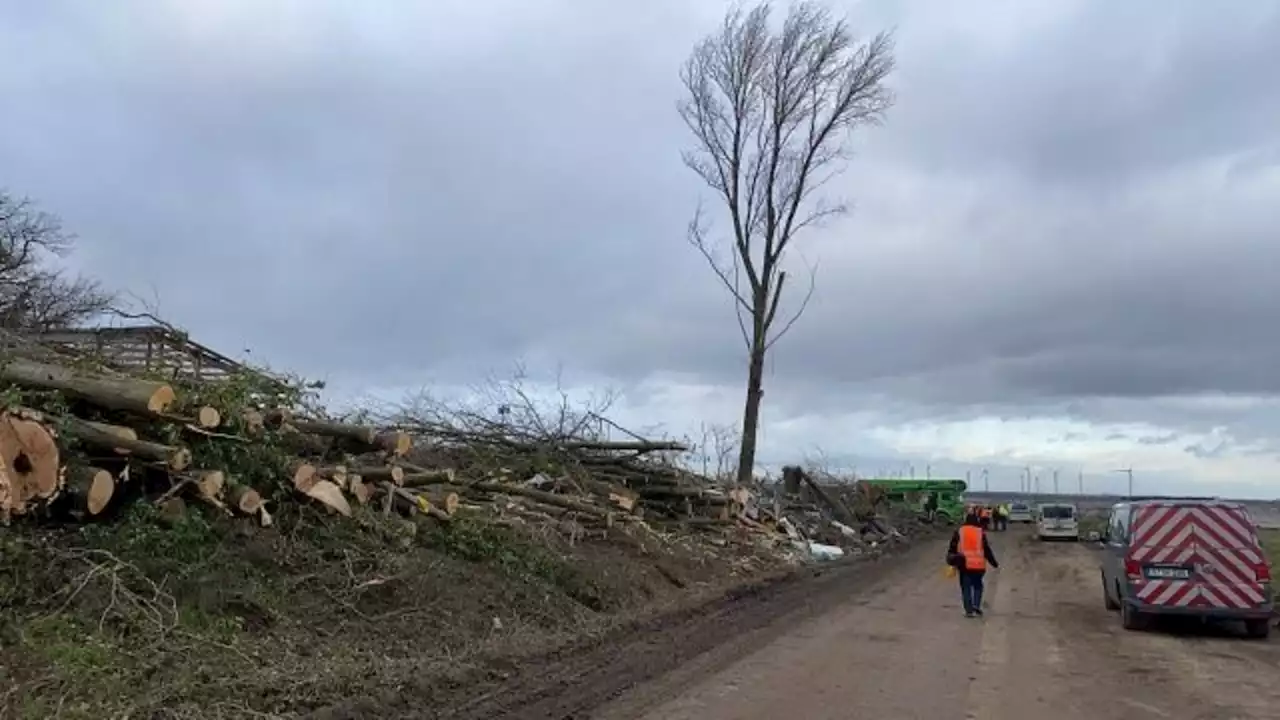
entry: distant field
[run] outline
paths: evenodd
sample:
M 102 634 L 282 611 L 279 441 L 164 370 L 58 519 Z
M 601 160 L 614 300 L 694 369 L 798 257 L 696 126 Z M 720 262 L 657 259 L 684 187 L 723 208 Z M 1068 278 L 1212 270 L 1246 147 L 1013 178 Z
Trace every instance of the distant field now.
M 1280 529 L 1272 528 L 1259 528 L 1259 538 L 1270 560 L 1273 569 L 1280 569 Z
M 1260 541 L 1269 559 L 1273 573 L 1280 570 L 1280 529 L 1272 527 L 1269 528 L 1261 527 L 1258 529 Z M 1273 594 L 1280 597 L 1280 589 L 1273 585 Z
M 1105 515 L 1098 513 L 1083 512 L 1078 521 L 1081 536 L 1087 536 L 1089 532 L 1098 532 L 1100 536 L 1105 532 L 1107 523 Z

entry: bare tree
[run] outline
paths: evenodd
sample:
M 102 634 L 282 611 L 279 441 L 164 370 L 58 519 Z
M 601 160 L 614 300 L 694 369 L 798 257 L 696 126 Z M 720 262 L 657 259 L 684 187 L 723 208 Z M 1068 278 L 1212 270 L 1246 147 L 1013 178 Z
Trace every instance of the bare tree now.
M 736 464 L 733 460 L 733 456 L 738 453 L 740 442 L 738 430 L 734 425 L 701 423 L 700 432 L 700 441 L 694 444 L 703 476 L 712 477 L 721 482 L 732 480 L 736 474 Z
M 864 42 L 857 41 L 848 25 L 819 5 L 806 1 L 794 6 L 777 30 L 770 24 L 772 3 L 766 0 L 748 10 L 739 7 L 728 12 L 720 29 L 697 44 L 680 73 L 687 92 L 677 109 L 695 137 L 694 147 L 683 155 L 685 163 L 709 185 L 728 210 L 730 261 L 718 256 L 701 208 L 690 223 L 689 238 L 733 297 L 739 325 L 750 358 L 737 475 L 746 484 L 753 474 L 765 355 L 801 315 L 814 291 L 812 271 L 807 292 L 793 315 L 774 329 L 787 275 L 783 260 L 795 237 L 806 228 L 845 210 L 844 205 L 824 202 L 816 194 L 843 169 L 848 137 L 855 127 L 879 122 L 894 99 L 884 82 L 894 66 L 892 36 L 883 32 Z
M 73 247 L 74 237 L 65 232 L 58 217 L 37 209 L 30 200 L 14 197 L 0 190 L 0 327 L 11 330 L 38 331 L 75 325 L 108 310 L 114 298 L 94 281 L 79 277 L 70 277 L 61 269 L 50 265 L 54 258 L 65 256 Z

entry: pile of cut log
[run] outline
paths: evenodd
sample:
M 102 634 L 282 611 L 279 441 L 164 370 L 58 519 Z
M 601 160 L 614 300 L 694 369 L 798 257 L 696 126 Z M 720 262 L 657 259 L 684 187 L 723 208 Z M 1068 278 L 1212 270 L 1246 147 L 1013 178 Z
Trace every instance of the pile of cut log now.
M 11 346 L 0 367 L 0 521 L 21 517 L 86 519 L 109 518 L 134 503 L 150 503 L 168 520 L 187 514 L 192 503 L 221 514 L 251 516 L 266 526 L 289 503 L 313 503 L 336 515 L 353 517 L 359 507 L 420 522 L 449 522 L 457 513 L 586 529 L 609 528 L 621 523 L 660 533 L 695 530 L 719 544 L 730 538 L 750 544 L 787 546 L 831 542 L 842 544 L 890 534 L 857 498 L 788 469 L 784 482 L 772 489 L 723 486 L 681 467 L 676 460 L 688 449 L 682 443 L 639 438 L 612 440 L 583 433 L 554 433 L 490 421 L 464 426 L 393 419 L 379 426 L 336 421 L 290 397 L 280 399 L 272 392 L 226 391 L 233 383 L 179 384 L 137 377 L 61 355 L 16 353 Z M 800 495 L 786 491 L 798 482 L 805 487 Z
M 46 353 L 35 359 L 10 352 L 0 364 L 0 388 L 6 393 L 0 413 L 0 521 L 18 517 L 60 517 L 80 520 L 111 515 L 122 506 L 141 500 L 156 504 L 165 518 L 184 514 L 192 501 L 225 514 L 255 516 L 265 525 L 288 499 L 307 499 L 343 516 L 352 516 L 354 507 L 371 504 L 382 511 L 446 521 L 459 511 L 497 502 L 517 513 L 566 513 L 605 525 L 646 515 L 655 522 L 729 522 L 741 512 L 743 496 L 717 488 L 657 456 L 685 451 L 680 443 L 642 440 L 615 442 L 582 437 L 540 438 L 525 432 L 494 431 L 470 435 L 402 424 L 382 427 L 338 422 L 295 407 L 257 407 L 210 386 L 169 384 Z
M 51 514 L 82 518 L 104 515 L 126 498 L 151 498 L 171 514 L 192 499 L 227 513 L 255 515 L 268 524 L 267 501 L 281 495 L 277 482 L 261 488 L 264 479 L 287 478 L 286 490 L 306 496 L 347 515 L 351 511 L 343 491 L 368 499 L 372 494 L 364 485 L 398 477 L 387 460 L 405 454 L 412 442 L 405 433 L 381 433 L 372 428 L 298 417 L 289 409 L 222 408 L 201 402 L 199 391 L 186 398 L 170 384 L 100 369 L 77 368 L 69 357 L 64 364 L 15 356 L 0 361 L 0 382 L 6 386 L 6 402 L 0 413 L 0 519 Z M 377 467 L 314 466 L 307 457 L 323 460 L 355 453 L 380 455 Z M 255 444 L 267 452 L 249 452 L 244 449 Z M 229 466 L 217 467 L 209 463 L 220 461 Z

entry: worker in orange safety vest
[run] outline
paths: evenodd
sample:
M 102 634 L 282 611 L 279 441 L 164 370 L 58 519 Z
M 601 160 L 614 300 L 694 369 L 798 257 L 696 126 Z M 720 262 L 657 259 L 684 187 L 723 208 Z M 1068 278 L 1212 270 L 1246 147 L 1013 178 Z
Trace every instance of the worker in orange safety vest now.
M 974 513 L 967 516 L 964 524 L 955 531 L 949 545 L 946 563 L 956 568 L 959 580 L 965 617 L 982 616 L 982 599 L 985 575 L 988 565 L 998 569 L 999 564 L 990 546 L 986 532 L 982 529 L 978 515 Z
M 989 530 L 991 523 L 991 507 L 984 505 L 979 508 L 979 513 L 980 527 L 984 530 Z

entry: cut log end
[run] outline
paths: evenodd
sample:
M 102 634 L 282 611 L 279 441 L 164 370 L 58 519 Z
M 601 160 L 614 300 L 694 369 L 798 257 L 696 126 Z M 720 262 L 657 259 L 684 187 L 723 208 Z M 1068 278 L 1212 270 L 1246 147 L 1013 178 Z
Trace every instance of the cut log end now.
M 147 409 L 154 413 L 160 413 L 165 412 L 176 399 L 176 394 L 170 385 L 162 384 L 154 388 L 147 401 Z
M 375 486 L 369 483 L 364 482 L 363 478 L 358 475 L 349 475 L 348 480 L 349 490 L 359 505 L 367 505 L 374 495 Z
M 244 409 L 241 414 L 241 418 L 244 431 L 247 435 L 254 436 L 260 435 L 263 431 L 266 425 L 265 419 L 262 413 L 252 409 Z
M 323 479 L 329 480 L 343 489 L 347 489 L 349 482 L 349 474 L 347 468 L 343 465 L 334 465 L 336 466 L 318 467 L 316 471 L 319 477 Z
M 232 508 L 241 513 L 247 515 L 261 514 L 265 512 L 264 502 L 260 493 L 250 487 L 241 485 L 234 485 L 228 492 L 228 501 Z
M 315 480 L 312 475 L 313 482 L 308 490 L 303 491 L 305 495 L 325 506 L 330 510 L 338 513 L 349 518 L 352 514 L 351 507 L 339 488 L 331 482 L 326 480 Z
M 78 504 L 90 516 L 97 516 L 105 510 L 113 497 L 116 483 L 115 479 L 108 470 L 94 467 L 71 467 L 66 469 L 67 483 Z
M 396 456 L 404 456 L 412 449 L 412 439 L 410 435 L 406 433 L 395 431 L 388 431 L 377 435 L 375 439 L 376 446 Z
M 0 415 L 0 515 L 22 515 L 32 507 L 55 497 L 61 489 L 64 476 L 59 463 L 59 452 L 52 432 L 39 422 L 8 413 Z
M 308 463 L 299 461 L 292 464 L 290 468 L 291 483 L 295 489 L 305 494 L 320 480 L 317 473 L 316 467 Z
M 452 516 L 457 512 L 460 502 L 457 493 L 451 492 L 442 492 L 440 493 L 431 493 L 428 495 L 433 505 L 439 508 L 448 515 Z
M 221 414 L 216 408 L 209 406 L 201 406 L 195 413 L 196 424 L 200 427 L 208 429 L 217 428 L 221 423 Z
M 176 471 L 180 471 L 184 470 L 190 466 L 193 459 L 191 451 L 186 448 L 174 448 L 167 458 L 166 463 L 171 470 Z
M 196 483 L 197 488 L 200 494 L 208 499 L 218 499 L 222 497 L 226 479 L 224 473 L 216 470 L 211 470 L 198 473 Z

